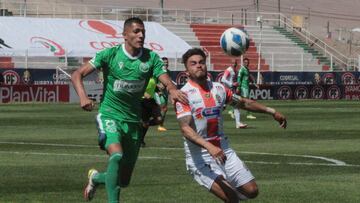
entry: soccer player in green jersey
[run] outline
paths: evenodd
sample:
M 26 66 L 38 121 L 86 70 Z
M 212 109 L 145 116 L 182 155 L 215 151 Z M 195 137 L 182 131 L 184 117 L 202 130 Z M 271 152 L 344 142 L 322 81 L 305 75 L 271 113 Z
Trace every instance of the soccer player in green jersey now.
M 97 53 L 95 57 L 75 71 L 72 75 L 72 82 L 77 93 L 80 99 L 80 106 L 87 111 L 91 111 L 94 107 L 93 101 L 88 98 L 83 83 L 83 78 L 95 70 L 102 68 L 104 72 L 104 82 L 103 97 L 101 101 L 97 118 L 97 123 L 99 134 L 99 144 L 101 148 L 105 150 L 109 156 L 106 171 L 101 173 L 94 169 L 89 170 L 88 177 L 89 177 L 88 184 L 84 191 L 84 198 L 88 201 L 92 199 L 98 185 L 105 185 L 109 203 L 119 202 L 120 196 L 120 187 L 126 187 L 130 182 L 131 176 L 137 159 L 140 146 L 140 137 L 142 133 L 141 112 L 142 114 L 141 101 L 147 84 L 151 77 L 157 78 L 167 89 L 173 101 L 188 102 L 186 95 L 175 87 L 167 73 L 163 68 L 163 63 L 159 56 L 154 52 L 144 47 L 145 33 L 145 27 L 143 21 L 138 18 L 134 17 L 128 19 L 124 22 L 123 31 L 124 44 L 103 50 Z
M 251 82 L 256 85 L 257 89 L 258 87 L 255 82 L 255 80 L 252 75 L 251 76 L 248 68 L 249 64 L 249 60 L 248 58 L 244 58 L 243 60 L 243 64 L 240 69 L 238 73 L 237 81 L 239 85 L 238 87 L 237 94 L 238 92 L 240 96 L 245 98 L 249 98 L 249 90 L 250 92 L 249 83 Z M 248 112 L 247 118 L 250 119 L 256 119 L 256 117 L 252 115 Z

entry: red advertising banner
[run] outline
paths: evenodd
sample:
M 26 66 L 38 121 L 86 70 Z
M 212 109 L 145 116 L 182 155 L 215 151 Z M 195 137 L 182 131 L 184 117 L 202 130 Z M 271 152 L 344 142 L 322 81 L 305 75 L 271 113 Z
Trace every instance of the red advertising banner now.
M 344 99 L 353 100 L 360 100 L 360 85 L 345 85 L 344 88 Z
M 0 85 L 0 103 L 19 102 L 69 102 L 69 85 Z

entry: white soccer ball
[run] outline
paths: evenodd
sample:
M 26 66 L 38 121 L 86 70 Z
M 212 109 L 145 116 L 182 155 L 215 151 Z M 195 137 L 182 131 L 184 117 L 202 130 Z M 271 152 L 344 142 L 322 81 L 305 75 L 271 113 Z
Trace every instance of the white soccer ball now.
M 244 30 L 237 28 L 233 27 L 224 31 L 220 38 L 220 45 L 224 52 L 228 55 L 237 57 L 243 55 L 247 50 L 249 48 L 250 42 L 248 34 Z

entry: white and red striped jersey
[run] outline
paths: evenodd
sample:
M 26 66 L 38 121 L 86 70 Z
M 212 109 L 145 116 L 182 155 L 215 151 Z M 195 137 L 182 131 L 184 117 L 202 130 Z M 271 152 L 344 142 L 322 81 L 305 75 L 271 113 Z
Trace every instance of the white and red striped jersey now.
M 223 83 L 226 87 L 231 88 L 233 87 L 233 83 L 236 82 L 236 77 L 237 77 L 236 73 L 232 67 L 231 66 L 229 67 L 225 70 L 223 75 L 221 79 L 221 83 Z
M 229 148 L 227 139 L 224 135 L 223 130 L 223 122 L 222 111 L 224 105 L 232 100 L 232 94 L 231 89 L 225 88 L 223 84 L 216 82 L 207 81 L 209 90 L 204 89 L 196 83 L 190 80 L 180 90 L 186 93 L 190 104 L 183 104 L 179 102 L 176 103 L 175 108 L 176 114 L 178 119 L 182 117 L 191 115 L 194 121 L 195 125 L 193 128 L 199 135 L 213 144 L 225 150 Z M 185 138 L 184 143 L 186 158 L 190 158 L 195 161 L 202 158 L 202 156 L 209 156 L 207 150 L 186 139 Z

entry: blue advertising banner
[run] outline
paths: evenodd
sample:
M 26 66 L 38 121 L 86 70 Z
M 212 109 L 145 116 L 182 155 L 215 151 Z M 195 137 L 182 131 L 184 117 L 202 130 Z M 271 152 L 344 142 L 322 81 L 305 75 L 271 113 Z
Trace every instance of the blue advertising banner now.
M 0 73 L 3 78 L 3 83 L 7 85 L 42 85 L 63 84 L 68 84 L 70 81 L 70 76 L 71 72 L 67 73 L 54 69 L 0 69 Z M 99 71 L 95 71 L 83 79 L 86 81 L 90 81 L 99 82 Z
M 334 84 L 343 85 L 360 84 L 360 72 L 262 72 L 260 77 L 262 84 L 271 85 L 330 85 Z M 184 85 L 187 79 L 186 72 L 182 71 L 172 71 L 170 74 L 171 78 L 180 86 Z M 216 81 L 219 81 L 224 72 L 209 71 L 210 78 Z M 257 78 L 257 73 L 250 73 L 256 78 Z

